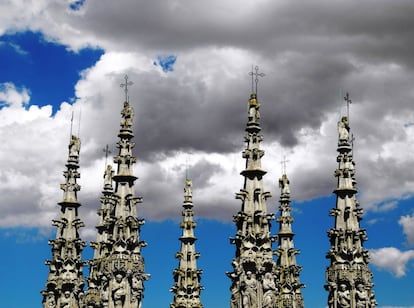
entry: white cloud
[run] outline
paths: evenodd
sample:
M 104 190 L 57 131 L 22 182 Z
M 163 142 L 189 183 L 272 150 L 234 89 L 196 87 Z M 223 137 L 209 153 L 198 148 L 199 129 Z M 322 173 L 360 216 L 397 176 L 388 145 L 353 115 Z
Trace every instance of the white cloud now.
M 381 269 L 385 270 L 391 273 L 397 277 L 402 277 L 406 275 L 408 263 L 412 260 L 414 260 L 414 250 L 402 251 L 396 248 L 392 247 L 386 247 L 382 248 L 369 250 L 372 261 L 370 262 L 377 267 Z
M 398 222 L 403 228 L 403 232 L 405 235 L 407 239 L 407 243 L 411 245 L 414 245 L 414 215 L 404 215 L 406 216 L 401 216 L 399 221 Z

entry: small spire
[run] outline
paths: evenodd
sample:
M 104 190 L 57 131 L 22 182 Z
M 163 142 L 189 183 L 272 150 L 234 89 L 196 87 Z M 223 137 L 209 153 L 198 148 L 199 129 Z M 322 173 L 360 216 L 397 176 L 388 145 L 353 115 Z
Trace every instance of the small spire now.
M 334 173 L 337 178 L 337 186 L 334 192 L 336 195 L 336 205 L 330 212 L 330 216 L 334 216 L 334 226 L 328 231 L 328 235 L 331 247 L 326 256 L 330 261 L 330 265 L 326 268 L 326 282 L 325 289 L 329 292 L 328 297 L 328 308 L 345 307 L 358 307 L 371 308 L 376 307 L 376 301 L 374 295 L 372 279 L 373 275 L 368 266 L 369 260 L 369 253 L 364 247 L 364 243 L 367 238 L 366 230 L 360 227 L 363 211 L 356 197 L 357 193 L 355 175 L 355 164 L 353 160 L 352 149 L 350 142 L 353 143 L 353 139 L 349 134 L 350 129 L 347 115 L 342 117 L 338 124 L 338 131 L 339 135 L 337 160 L 338 166 Z M 349 95 L 346 95 L 346 100 L 349 105 Z
M 300 290 L 305 286 L 300 282 L 299 275 L 302 267 L 297 265 L 296 256 L 300 251 L 294 248 L 292 225 L 294 220 L 291 214 L 292 208 L 290 204 L 290 195 L 289 180 L 285 172 L 279 180 L 279 186 L 281 190 L 280 198 L 279 215 L 277 221 L 279 224 L 279 231 L 277 236 L 278 242 L 278 249 L 275 251 L 278 256 L 277 263 L 277 271 L 279 274 L 277 280 L 277 285 L 281 288 L 277 296 L 276 307 L 292 307 L 303 308 L 304 304 L 303 297 Z
M 170 304 L 170 308 L 185 308 L 189 307 L 198 308 L 202 308 L 203 306 L 200 299 L 200 294 L 204 287 L 200 285 L 202 270 L 197 269 L 197 260 L 200 255 L 195 249 L 195 242 L 197 239 L 194 234 L 194 230 L 196 226 L 193 218 L 192 187 L 192 180 L 187 178 L 185 181 L 184 192 L 184 199 L 182 215 L 183 217 L 180 227 L 182 228 L 182 235 L 179 239 L 181 243 L 180 251 L 176 254 L 176 258 L 179 259 L 178 266 L 173 272 L 174 284 L 170 290 L 174 295 L 173 303 Z
M 59 186 L 63 191 L 63 200 L 58 203 L 61 207 L 59 220 L 53 220 L 53 225 L 57 227 L 56 236 L 56 240 L 49 240 L 49 245 L 52 246 L 52 259 L 46 262 L 49 267 L 49 273 L 46 285 L 46 289 L 41 292 L 43 296 L 43 307 L 79 307 L 82 291 L 83 293 L 84 280 L 82 274 L 82 269 L 84 265 L 82 261 L 82 251 L 85 246 L 85 242 L 80 239 L 79 233 L 79 229 L 84 226 L 78 215 L 78 208 L 81 206 L 77 199 L 77 193 L 80 189 L 80 185 L 77 184 L 77 180 L 80 176 L 78 171 L 79 165 L 80 140 L 77 136 L 71 135 L 68 151 L 68 159 L 66 165 L 67 169 L 64 172 L 65 182 Z

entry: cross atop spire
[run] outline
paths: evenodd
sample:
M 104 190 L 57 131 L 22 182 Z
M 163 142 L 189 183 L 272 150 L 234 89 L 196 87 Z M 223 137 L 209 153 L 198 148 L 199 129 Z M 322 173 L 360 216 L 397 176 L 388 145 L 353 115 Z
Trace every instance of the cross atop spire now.
M 257 88 L 259 80 L 258 78 L 260 77 L 264 77 L 266 75 L 263 73 L 259 73 L 259 67 L 256 65 L 253 70 L 253 65 L 252 67 L 252 71 L 248 73 L 252 78 L 252 93 L 256 93 L 257 96 Z
M 121 88 L 125 88 L 125 102 L 128 102 L 129 101 L 128 90 L 128 86 L 134 85 L 132 81 L 128 81 L 128 75 L 124 75 L 125 83 L 121 83 L 120 86 Z
M 287 160 L 285 155 L 284 154 L 283 159 L 280 163 L 281 163 L 282 171 L 282 175 L 285 174 L 286 174 L 286 165 L 288 161 L 289 163 L 289 160 Z
M 110 152 L 109 147 L 107 143 L 106 146 L 103 150 L 102 148 L 102 151 L 105 152 L 105 167 L 107 164 L 107 159 L 109 154 L 111 154 L 111 150 Z
M 348 91 L 344 97 L 344 99 L 347 105 L 347 115 L 349 121 L 349 105 L 352 104 L 352 99 L 351 101 Z

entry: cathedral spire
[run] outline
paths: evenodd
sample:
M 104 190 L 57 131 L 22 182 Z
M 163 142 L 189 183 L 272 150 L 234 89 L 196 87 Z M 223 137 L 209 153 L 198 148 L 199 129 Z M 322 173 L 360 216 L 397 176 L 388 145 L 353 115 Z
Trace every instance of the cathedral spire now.
M 81 189 L 76 180 L 81 176 L 78 171 L 79 163 L 80 139 L 72 134 L 69 146 L 69 156 L 66 165 L 67 169 L 64 172 L 65 182 L 60 186 L 63 191 L 63 200 L 58 203 L 61 208 L 60 218 L 53 221 L 53 225 L 57 227 L 56 240 L 50 240 L 49 244 L 52 248 L 52 259 L 45 262 L 49 267 L 49 272 L 45 290 L 41 291 L 43 298 L 43 307 L 70 307 L 76 308 L 80 307 L 79 302 L 83 292 L 84 280 L 82 274 L 83 264 L 81 255 L 86 243 L 79 238 L 79 228 L 84 226 L 78 216 L 78 208 L 81 206 L 77 199 L 77 192 Z
M 283 177 L 279 179 L 279 186 L 281 190 L 280 203 L 280 207 L 279 208 L 280 214 L 277 220 L 279 222 L 278 243 L 278 248 L 277 252 L 278 256 L 277 265 L 277 270 L 279 275 L 277 285 L 280 289 L 276 307 L 304 308 L 303 298 L 300 290 L 305 286 L 300 283 L 299 276 L 301 269 L 301 267 L 297 265 L 296 256 L 300 251 L 294 248 L 293 238 L 294 234 L 292 230 L 292 225 L 293 219 L 291 215 L 290 195 L 289 181 L 284 169 Z
M 350 128 L 347 116 L 343 116 L 338 123 L 338 155 L 337 157 L 338 167 L 335 171 L 335 175 L 338 179 L 337 187 L 334 192 L 336 195 L 336 207 L 331 210 L 330 215 L 335 217 L 334 227 L 328 231 L 331 247 L 326 257 L 330 260 L 330 264 L 326 271 L 327 283 L 324 288 L 329 292 L 328 299 L 328 304 L 329 308 L 370 308 L 376 306 L 373 289 L 372 274 L 368 266 L 369 260 L 369 255 L 367 250 L 362 246 L 367 239 L 367 235 L 365 229 L 360 229 L 360 222 L 362 218 L 363 211 L 359 203 L 356 198 L 355 165 L 353 159 L 350 135 Z M 348 94 L 344 100 L 349 101 Z
M 236 198 L 242 201 L 241 210 L 233 217 L 237 230 L 236 236 L 229 241 L 236 246 L 235 257 L 232 262 L 233 272 L 227 273 L 231 280 L 231 308 L 273 307 L 277 295 L 276 280 L 276 266 L 273 256 L 272 244 L 276 238 L 270 234 L 271 221 L 275 215 L 267 213 L 266 199 L 270 197 L 270 193 L 264 190 L 262 177 L 267 173 L 261 168 L 261 159 L 265 152 L 259 148 L 263 138 L 260 134 L 260 107 L 256 93 L 252 93 L 249 100 L 248 117 L 245 140 L 247 144 L 246 148 L 243 152 L 243 157 L 246 161 L 246 168 L 240 173 L 244 178 L 243 188 L 236 194 Z M 251 76 L 258 76 L 258 67 L 255 73 L 251 72 Z
M 98 231 L 97 241 L 93 245 L 95 252 L 94 258 L 91 262 L 91 274 L 86 299 L 86 307 L 133 308 L 141 308 L 144 288 L 143 282 L 148 279 L 149 275 L 144 273 L 144 262 L 141 252 L 141 248 L 146 246 L 146 242 L 140 240 L 140 229 L 145 220 L 137 218 L 137 212 L 136 205 L 142 202 L 140 197 L 134 195 L 134 183 L 137 178 L 133 174 L 133 165 L 137 159 L 133 155 L 132 150 L 135 144 L 131 141 L 134 136 L 132 129 L 134 111 L 128 100 L 125 100 L 121 115 L 120 130 L 118 135 L 119 139 L 117 146 L 119 150 L 118 155 L 114 157 L 114 161 L 117 165 L 115 176 L 109 166 L 105 174 L 103 197 L 101 199 L 102 206 L 98 213 L 101 220 L 97 227 Z M 133 84 L 126 79 L 126 86 Z
M 181 246 L 180 252 L 176 253 L 176 257 L 179 261 L 178 267 L 174 271 L 174 278 L 175 284 L 170 290 L 174 295 L 174 300 L 170 307 L 173 308 L 199 308 L 203 307 L 200 300 L 200 291 L 204 288 L 200 285 L 201 275 L 202 271 L 197 269 L 196 259 L 197 260 L 200 254 L 195 251 L 195 242 L 197 239 L 194 234 L 194 231 L 196 224 L 193 219 L 192 182 L 189 178 L 185 180 L 183 211 L 182 213 L 183 219 L 180 225 L 182 229 L 182 235 L 180 238 Z

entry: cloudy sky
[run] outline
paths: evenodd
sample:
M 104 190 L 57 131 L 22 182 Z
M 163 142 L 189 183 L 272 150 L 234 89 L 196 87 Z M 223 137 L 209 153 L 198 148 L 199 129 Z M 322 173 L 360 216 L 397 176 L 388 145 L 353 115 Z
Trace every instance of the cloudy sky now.
M 200 266 L 204 271 L 202 299 L 205 307 L 228 307 L 230 282 L 224 273 L 230 271 L 234 250 L 227 239 L 235 233 L 231 219 L 241 206 L 234 196 L 244 182 L 239 174 L 243 167 L 242 152 L 247 100 L 251 91 L 251 80 L 248 73 L 256 64 L 266 76 L 259 81 L 265 156 L 262 163 L 267 172 L 264 186 L 274 195 L 268 202 L 269 211 L 277 212 L 279 194 L 277 184 L 283 157 L 288 159 L 287 172 L 291 182 L 295 221 L 295 246 L 302 251 L 297 260 L 303 268 L 301 279 L 307 286 L 304 292 L 306 307 L 324 308 L 328 296 L 323 287 L 329 245 L 326 232 L 334 223 L 328 212 L 336 204 L 332 194 L 335 184 L 337 121 L 347 111 L 342 97 L 349 91 L 351 97 L 350 116 L 355 148 L 359 197 L 366 214 L 362 223 L 367 232 L 378 307 L 414 307 L 414 155 L 414 89 L 414 2 L 410 0 L 314 1 L 263 0 L 249 1 L 122 0 L 0 1 L 0 242 L 4 252 L 0 268 L 8 279 L 1 279 L 2 300 L 8 308 L 41 308 L 40 292 L 47 278 L 47 267 L 42 264 L 51 255 L 47 240 L 55 235 L 50 222 L 58 213 L 62 193 L 59 189 L 66 160 L 72 113 L 74 114 L 73 128 L 82 138 L 79 200 L 82 204 L 81 214 L 86 226 L 81 233 L 85 240 L 93 240 L 105 161 L 103 149 L 107 143 L 114 154 L 124 93 L 119 85 L 126 73 L 134 83 L 128 95 L 135 109 L 135 154 L 138 158 L 136 192 L 145 199 L 138 212 L 147 221 L 141 235 L 149 244 L 144 251 L 148 271 L 153 277 L 146 283 L 145 307 L 167 307 L 172 298 L 167 289 L 173 285 L 172 270 L 177 264 L 173 257 L 179 246 L 182 193 L 186 169 L 193 180 L 195 211 L 199 220 L 197 250 L 201 251 Z M 26 299 L 20 299 L 23 286 Z M 86 248 L 85 259 L 92 253 Z

